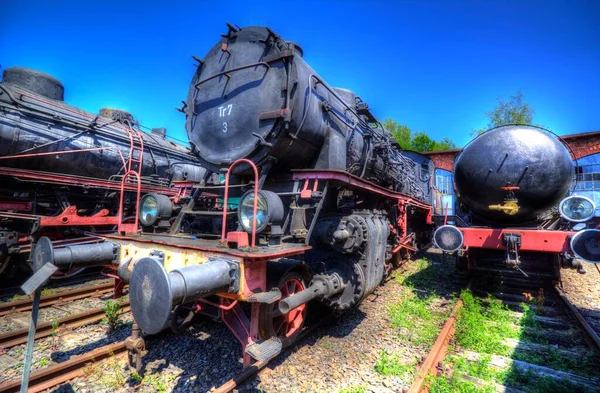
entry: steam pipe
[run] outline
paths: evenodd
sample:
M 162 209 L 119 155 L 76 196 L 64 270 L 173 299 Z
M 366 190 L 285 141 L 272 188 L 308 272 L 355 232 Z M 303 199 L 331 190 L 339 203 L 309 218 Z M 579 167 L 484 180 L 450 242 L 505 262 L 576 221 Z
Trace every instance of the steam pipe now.
M 334 272 L 327 274 L 321 274 L 314 276 L 310 286 L 308 288 L 280 301 L 278 306 L 281 313 L 286 314 L 292 310 L 317 298 L 325 298 L 330 297 L 338 293 L 342 292 L 344 288 L 343 281 L 338 272 Z
M 61 269 L 101 266 L 115 263 L 118 257 L 120 247 L 118 244 L 110 242 L 101 242 L 103 243 L 76 245 L 68 246 L 54 249 L 54 260 L 53 264 Z

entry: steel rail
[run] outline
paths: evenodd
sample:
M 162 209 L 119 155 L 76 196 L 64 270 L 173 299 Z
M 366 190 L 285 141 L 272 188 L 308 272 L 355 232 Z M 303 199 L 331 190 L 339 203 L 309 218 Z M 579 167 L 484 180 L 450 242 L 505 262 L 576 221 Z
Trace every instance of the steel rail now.
M 100 284 L 89 287 L 85 287 L 61 292 L 41 297 L 40 308 L 48 307 L 57 304 L 69 301 L 91 297 L 107 293 L 113 291 L 114 287 L 114 283 L 108 283 L 104 284 Z M 0 303 L 0 316 L 4 316 L 10 314 L 18 312 L 29 311 L 32 309 L 32 299 L 24 299 L 10 302 Z
M 554 288 L 559 297 L 570 312 L 575 318 L 584 331 L 589 345 L 595 350 L 598 355 L 600 355 L 600 337 L 591 326 L 585 319 L 578 310 L 568 299 L 560 288 L 555 286 Z
M 105 312 L 102 308 L 98 308 L 65 317 L 56 321 L 59 326 L 56 331 L 53 327 L 53 321 L 47 321 L 37 325 L 35 340 L 53 335 L 57 330 L 59 333 L 67 329 L 72 329 L 100 321 L 105 317 Z M 28 336 L 28 328 L 21 329 L 6 333 L 0 335 L 0 349 L 6 349 L 18 345 L 26 343 Z M 121 306 L 119 310 L 119 316 L 130 311 L 130 302 L 126 301 Z
M 407 393 L 417 393 L 421 392 L 424 383 L 428 375 L 432 373 L 435 368 L 445 357 L 450 339 L 454 336 L 455 331 L 454 324 L 457 318 L 458 313 L 464 303 L 459 297 L 442 329 L 430 351 L 420 368 L 416 377 L 409 389 Z M 467 289 L 471 288 L 472 280 L 467 285 Z
M 103 360 L 120 354 L 126 351 L 125 343 L 122 341 L 101 347 L 84 354 L 74 357 L 64 362 L 59 363 L 34 371 L 30 375 L 28 393 L 35 393 L 46 390 L 75 378 L 79 377 L 85 374 L 85 368 L 87 364 L 98 362 Z M 21 381 L 20 377 L 0 383 L 0 393 L 10 393 L 19 392 Z

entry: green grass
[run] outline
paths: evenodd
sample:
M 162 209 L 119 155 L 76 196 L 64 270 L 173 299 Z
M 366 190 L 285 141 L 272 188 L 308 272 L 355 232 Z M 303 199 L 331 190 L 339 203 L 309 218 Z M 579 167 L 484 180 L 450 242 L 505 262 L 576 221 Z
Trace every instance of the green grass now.
M 409 364 L 403 364 L 398 357 L 392 354 L 389 354 L 386 350 L 382 350 L 377 361 L 375 365 L 375 371 L 385 376 L 395 376 L 399 377 L 403 379 L 408 379 L 416 376 L 417 371 L 415 368 L 416 361 Z
M 389 314 L 393 328 L 402 329 L 402 336 L 413 344 L 418 345 L 431 346 L 435 340 L 446 315 L 437 308 L 432 307 L 431 304 L 435 299 L 435 297 L 420 298 L 415 294 L 409 291 L 403 299 L 389 307 Z
M 338 392 L 340 393 L 364 393 L 365 391 L 365 387 L 363 386 L 351 386 L 349 387 L 343 388 L 343 389 Z
M 105 318 L 103 321 L 113 330 L 115 330 L 121 326 L 122 322 L 120 319 L 120 309 L 123 299 L 121 298 L 115 301 L 108 300 L 102 308 L 105 314 Z
M 480 354 L 479 361 L 472 362 L 458 356 L 451 356 L 446 360 L 453 365 L 454 376 L 467 375 L 483 380 L 516 387 L 528 393 L 586 392 L 587 390 L 566 380 L 557 380 L 539 375 L 532 371 L 525 372 L 515 366 L 502 370 L 489 365 L 492 354 L 504 356 L 513 359 L 582 375 L 592 375 L 596 370 L 595 365 L 596 359 L 590 351 L 582 359 L 574 358 L 551 347 L 543 352 L 508 347 L 502 343 L 503 339 L 512 338 L 527 342 L 548 343 L 544 335 L 544 330 L 536 319 L 535 308 L 523 303 L 523 317 L 518 319 L 500 301 L 490 298 L 484 299 L 476 298 L 468 291 L 464 291 L 460 294 L 464 304 L 459 312 L 456 327 L 455 341 L 459 348 L 475 351 Z M 452 391 L 463 392 L 470 392 L 472 387 L 462 387 L 463 381 L 455 382 L 446 380 L 435 382 L 439 388 L 438 392 Z M 455 390 L 442 390 L 452 383 L 462 384 Z
M 458 319 L 456 325 L 456 333 L 455 337 L 457 344 L 461 347 L 482 353 L 506 355 L 510 349 L 501 343 L 504 338 L 519 338 L 520 331 L 514 329 L 508 325 L 512 320 L 504 305 L 496 299 L 487 299 L 489 306 L 485 307 L 480 299 L 474 297 L 470 291 L 462 291 L 461 298 L 464 303 L 458 314 Z
M 494 391 L 492 387 L 488 386 L 479 389 L 476 385 L 469 381 L 465 381 L 458 378 L 452 378 L 448 379 L 444 377 L 434 377 L 432 376 L 427 379 L 426 383 L 429 389 L 429 393 L 491 393 Z

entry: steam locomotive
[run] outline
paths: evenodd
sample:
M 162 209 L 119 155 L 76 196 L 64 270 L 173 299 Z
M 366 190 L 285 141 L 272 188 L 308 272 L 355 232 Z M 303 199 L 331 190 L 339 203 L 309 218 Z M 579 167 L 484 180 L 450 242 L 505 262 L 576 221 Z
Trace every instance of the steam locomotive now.
M 583 269 L 578 259 L 595 262 L 600 261 L 600 254 L 597 241 L 598 233 L 594 202 L 587 197 L 575 195 L 569 195 L 574 177 L 574 167 L 567 144 L 545 129 L 532 126 L 511 125 L 494 128 L 482 134 L 469 143 L 455 159 L 454 176 L 458 203 L 456 217 L 445 217 L 446 225 L 439 225 L 434 234 L 434 243 L 445 252 L 454 254 L 459 267 L 472 271 L 497 275 L 514 275 L 546 280 L 560 280 L 560 267 Z
M 318 302 L 337 313 L 357 305 L 380 284 L 393 266 L 432 240 L 432 179 L 434 167 L 430 158 L 415 152 L 402 150 L 361 99 L 353 91 L 329 86 L 304 60 L 301 47 L 264 27 L 237 28 L 228 24 L 228 31 L 197 65 L 182 112 L 186 115 L 186 127 L 193 153 L 212 174 L 203 183 L 191 180 L 174 184 L 184 195 L 175 201 L 161 192 L 148 193 L 139 200 L 139 220 L 142 230 L 104 236 L 104 243 L 87 246 L 69 246 L 69 252 L 53 252 L 47 238 L 37 242 L 34 259 L 57 266 L 77 265 L 80 256 L 92 250 L 97 257 L 91 263 L 117 264 L 120 278 L 129 282 L 131 307 L 136 323 L 127 347 L 139 355 L 145 344 L 135 327 L 152 334 L 168 326 L 180 332 L 198 312 L 222 319 L 242 344 L 245 366 L 274 357 L 303 331 L 310 301 Z
M 207 172 L 187 147 L 171 142 L 165 138 L 165 129 L 153 129 L 151 133 L 142 132 L 132 115 L 122 110 L 103 108 L 99 114 L 91 114 L 64 103 L 64 88 L 61 82 L 51 76 L 32 69 L 16 67 L 4 70 L 0 91 L 0 272 L 5 271 L 11 262 L 23 262 L 29 254 L 31 240 L 41 236 L 48 236 L 62 244 L 95 241 L 85 233 L 112 229 L 135 214 L 134 193 L 157 192 L 174 198 L 178 192 L 170 187 L 173 181 L 186 180 L 201 181 Z M 12 269 L 25 264 L 12 263 Z M 124 195 L 122 207 L 120 203 L 120 195 Z

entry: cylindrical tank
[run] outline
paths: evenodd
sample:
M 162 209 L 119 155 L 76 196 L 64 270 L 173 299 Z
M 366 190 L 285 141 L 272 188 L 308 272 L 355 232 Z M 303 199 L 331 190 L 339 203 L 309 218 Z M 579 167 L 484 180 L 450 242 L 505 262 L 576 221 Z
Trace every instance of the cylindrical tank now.
M 283 171 L 296 168 L 307 168 L 343 170 L 386 187 L 405 192 L 420 192 L 420 188 L 416 183 L 420 168 L 417 163 L 401 155 L 389 132 L 384 129 L 361 99 L 349 90 L 331 87 L 304 61 L 302 52 L 296 44 L 282 39 L 266 27 L 250 27 L 239 29 L 231 27 L 229 31 L 208 53 L 200 63 L 192 80 L 185 110 L 188 136 L 204 165 L 214 170 L 228 166 L 237 159 L 248 158 L 259 166 L 269 160 L 276 159 L 277 167 L 271 170 Z M 239 171 L 245 170 L 240 164 Z
M 455 184 L 460 200 L 479 218 L 493 224 L 516 225 L 535 220 L 536 216 L 554 206 L 568 193 L 574 174 L 574 167 L 568 150 L 558 138 L 542 128 L 531 126 L 515 125 L 495 128 L 480 135 L 464 148 L 455 161 Z M 512 215 L 499 210 L 492 210 L 490 206 L 501 205 L 510 200 L 515 200 L 519 211 Z
M 130 141 L 126 130 L 128 121 L 137 127 L 132 115 L 124 111 L 104 107 L 98 115 L 89 113 L 63 103 L 64 87 L 57 79 L 38 71 L 19 67 L 4 70 L 3 79 L 0 83 L 0 167 L 8 167 L 107 179 L 124 173 L 122 155 L 125 160 L 129 158 Z M 201 180 L 206 171 L 188 148 L 165 139 L 163 130 L 151 133 L 141 132 L 144 143 L 144 150 L 142 175 L 159 183 L 168 183 L 173 180 Z M 80 153 L 53 155 L 35 155 L 41 153 L 99 148 L 105 149 Z M 22 158 L 8 159 L 1 158 L 15 155 L 28 155 Z

